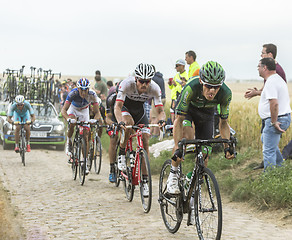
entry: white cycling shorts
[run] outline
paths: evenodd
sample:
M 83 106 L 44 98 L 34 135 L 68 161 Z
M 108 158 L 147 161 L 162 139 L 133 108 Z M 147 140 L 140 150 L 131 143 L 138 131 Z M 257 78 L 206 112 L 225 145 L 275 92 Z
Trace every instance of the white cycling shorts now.
M 88 107 L 81 109 L 77 108 L 73 105 L 71 104 L 68 110 L 67 109 L 67 114 L 70 116 L 74 116 L 79 119 L 77 120 L 80 121 L 88 122 L 90 118 L 89 115 L 89 109 Z

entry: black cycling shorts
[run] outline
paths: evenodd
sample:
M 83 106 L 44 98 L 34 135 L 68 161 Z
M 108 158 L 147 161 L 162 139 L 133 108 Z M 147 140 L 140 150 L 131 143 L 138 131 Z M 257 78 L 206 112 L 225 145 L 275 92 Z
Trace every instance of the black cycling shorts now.
M 185 116 L 185 120 L 187 120 L 191 122 L 191 123 L 194 122 L 195 128 L 195 138 L 198 139 L 204 139 L 202 140 L 212 139 L 213 137 L 214 117 L 214 112 L 215 108 L 198 108 L 190 105 L 189 108 L 187 115 Z

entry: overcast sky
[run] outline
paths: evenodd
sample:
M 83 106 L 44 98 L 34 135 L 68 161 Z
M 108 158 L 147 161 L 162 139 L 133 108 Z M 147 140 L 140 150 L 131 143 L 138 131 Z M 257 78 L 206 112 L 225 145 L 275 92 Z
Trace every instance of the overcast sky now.
M 229 0 L 216 1 L 178 0 L 64 0 L 0 0 L 1 4 L 0 13 L 0 30 L 1 34 L 0 55 L 0 72 L 8 68 L 19 68 L 23 65 L 27 66 L 24 73 L 29 73 L 29 67 L 33 66 L 60 72 L 64 75 L 80 75 L 89 76 L 94 75 L 95 70 L 100 69 L 103 76 L 126 76 L 133 71 L 140 62 L 152 63 L 167 78 L 175 75 L 174 62 L 180 58 L 184 59 L 186 50 L 194 50 L 197 54 L 197 62 L 201 65 L 210 60 L 218 61 L 223 66 L 229 79 L 262 79 L 258 76 L 257 67 L 263 43 L 275 43 L 278 47 L 278 54 L 277 59 L 284 69 L 288 79 L 292 79 L 292 61 L 288 59 L 292 54 L 292 14 L 291 1 L 287 0 L 247 0 L 243 1 Z

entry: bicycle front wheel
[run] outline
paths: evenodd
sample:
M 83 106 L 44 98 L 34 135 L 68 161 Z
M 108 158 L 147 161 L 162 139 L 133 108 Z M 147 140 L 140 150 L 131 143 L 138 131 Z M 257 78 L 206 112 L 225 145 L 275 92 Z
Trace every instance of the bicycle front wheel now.
M 168 193 L 167 190 L 167 180 L 170 173 L 171 165 L 171 160 L 169 159 L 164 162 L 164 163 L 161 170 L 159 180 L 159 197 L 158 201 L 160 205 L 161 214 L 165 225 L 169 232 L 173 233 L 177 232 L 181 224 L 183 217 L 183 209 L 182 196 L 180 195 L 173 195 Z
M 119 146 L 120 142 L 118 141 L 116 148 L 116 153 L 114 166 L 115 170 L 115 174 L 116 178 L 115 186 L 118 187 L 120 183 L 121 179 L 121 173 L 119 169 L 118 168 L 118 161 L 119 151 L 120 147 Z
M 139 185 L 140 189 L 140 193 L 142 204 L 143 209 L 145 213 L 149 212 L 151 208 L 152 198 L 152 182 L 151 175 L 150 164 L 147 152 L 146 153 L 145 149 L 141 149 L 139 153 L 140 165 L 140 180 Z
M 75 141 L 74 140 L 73 145 L 72 150 L 73 148 L 72 155 L 72 159 L 71 159 L 72 161 L 71 166 L 72 172 L 72 176 L 73 180 L 76 180 L 77 176 L 78 160 L 78 154 L 77 145 Z
M 195 212 L 195 221 L 198 235 L 200 239 L 214 239 L 218 240 L 221 238 L 222 226 L 222 205 L 220 193 L 218 184 L 216 179 L 214 175 L 210 169 L 204 168 L 198 179 L 195 194 L 194 204 Z
M 99 174 L 101 169 L 102 153 L 102 149 L 101 140 L 98 135 L 95 136 L 94 149 L 94 155 L 93 162 L 94 160 L 95 173 L 98 174 Z
M 23 135 L 22 133 L 21 140 L 20 147 L 21 145 L 20 154 L 23 166 L 25 166 L 25 157 L 26 145 L 24 133 Z
M 83 185 L 85 180 L 86 170 L 86 162 L 87 158 L 86 153 L 86 143 L 84 138 L 82 138 L 80 143 L 78 151 L 79 151 L 78 158 L 79 162 L 78 166 L 79 178 L 80 184 Z

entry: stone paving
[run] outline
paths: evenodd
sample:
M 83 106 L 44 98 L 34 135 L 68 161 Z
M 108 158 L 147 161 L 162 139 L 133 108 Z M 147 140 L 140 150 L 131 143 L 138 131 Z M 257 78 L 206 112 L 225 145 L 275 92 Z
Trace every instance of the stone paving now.
M 17 210 L 19 214 L 28 239 L 126 239 L 198 239 L 195 227 L 187 227 L 185 218 L 176 234 L 169 233 L 165 227 L 160 214 L 159 205 L 157 201 L 158 196 L 158 177 L 153 178 L 153 198 L 151 211 L 147 214 L 143 212 L 138 188 L 135 192 L 134 199 L 131 203 L 127 201 L 122 187 L 117 188 L 108 182 L 108 173 L 109 165 L 107 159 L 103 159 L 102 169 L 100 175 L 90 173 L 86 178 L 84 186 L 80 186 L 79 181 L 73 181 L 71 177 L 71 169 L 67 163 L 67 158 L 64 152 L 45 149 L 32 149 L 32 152 L 27 154 L 27 163 L 25 167 L 21 166 L 20 156 L 12 151 L 0 150 L 0 179 L 6 189 L 10 191 L 12 204 Z M 277 239 L 291 239 L 292 229 L 278 227 L 270 222 L 257 219 L 254 214 L 240 211 L 235 204 L 223 203 L 224 218 L 222 239 L 254 239 L 258 240 Z

